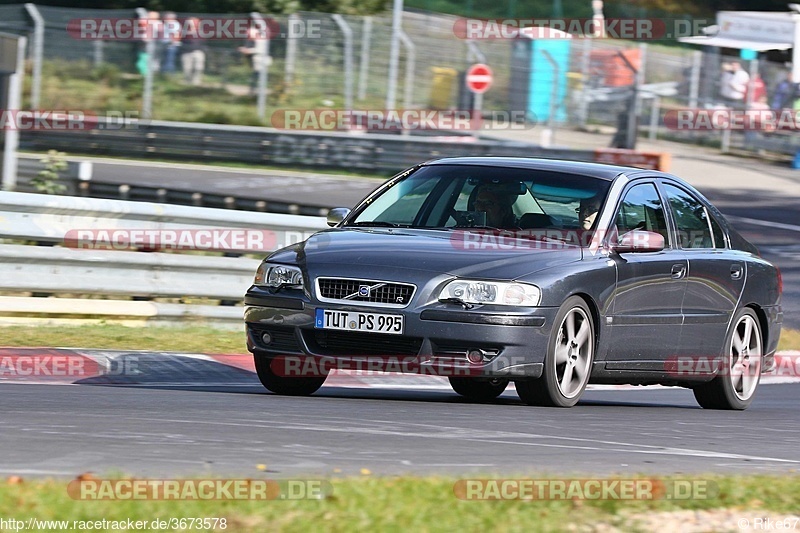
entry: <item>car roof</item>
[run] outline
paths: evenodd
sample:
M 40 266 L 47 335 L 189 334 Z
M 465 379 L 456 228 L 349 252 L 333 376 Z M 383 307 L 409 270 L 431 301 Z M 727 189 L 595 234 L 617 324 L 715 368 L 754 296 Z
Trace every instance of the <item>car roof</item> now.
M 611 181 L 621 174 L 631 175 L 642 172 L 642 169 L 631 167 L 598 163 L 558 159 L 515 157 L 452 157 L 433 160 L 424 163 L 425 166 L 438 165 L 462 165 L 489 166 L 526 169 L 577 174 Z M 662 173 L 652 172 L 663 177 Z

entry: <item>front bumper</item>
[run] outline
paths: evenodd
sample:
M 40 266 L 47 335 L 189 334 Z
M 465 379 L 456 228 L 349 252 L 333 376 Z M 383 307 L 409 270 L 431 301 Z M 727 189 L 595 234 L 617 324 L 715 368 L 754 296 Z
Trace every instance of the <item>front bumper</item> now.
M 551 327 L 558 308 L 545 307 L 531 308 L 515 308 L 499 306 L 478 306 L 466 311 L 456 304 L 441 303 L 437 301 L 418 306 L 410 305 L 403 309 L 315 302 L 299 291 L 286 291 L 276 294 L 259 287 L 252 287 L 245 297 L 245 316 L 248 349 L 254 354 L 272 358 L 284 355 L 306 355 L 325 360 L 335 360 L 361 358 L 401 358 L 405 361 L 413 360 L 415 364 L 402 367 L 413 367 L 424 373 L 448 375 L 464 375 L 466 365 L 468 375 L 477 377 L 536 378 L 541 376 Z M 316 308 L 404 315 L 404 335 L 399 335 L 315 329 L 315 312 Z M 469 350 L 480 350 L 484 355 L 482 363 L 469 363 L 466 356 Z M 267 332 L 272 341 L 267 345 L 261 338 Z

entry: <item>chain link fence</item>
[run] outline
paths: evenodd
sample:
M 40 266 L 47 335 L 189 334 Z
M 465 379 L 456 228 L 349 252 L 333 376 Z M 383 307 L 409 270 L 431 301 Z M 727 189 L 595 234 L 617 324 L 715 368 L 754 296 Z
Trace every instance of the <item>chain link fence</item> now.
M 90 19 L 136 19 L 146 14 L 135 10 L 88 10 L 19 4 L 0 6 L 0 31 L 28 35 L 30 67 L 25 89 L 28 104 L 43 109 L 87 109 L 97 112 L 141 112 L 144 105 L 152 105 L 149 115 L 153 119 L 270 126 L 272 112 L 289 109 L 386 109 L 389 90 L 392 19 L 387 15 L 364 17 L 302 12 L 290 16 L 262 14 L 269 22 L 270 34 L 264 79 L 264 106 L 259 106 L 260 79 L 252 57 L 241 50 L 249 45 L 246 38 L 208 39 L 202 43 L 205 58 L 200 79 L 184 76 L 181 61 L 169 69 L 164 43 L 153 46 L 142 69 L 142 53 L 148 51 L 141 40 L 81 39 L 66 29 L 76 21 Z M 726 104 L 720 93 L 723 65 L 736 59 L 723 56 L 715 49 L 696 50 L 688 47 L 607 39 L 573 38 L 554 45 L 530 39 L 495 39 L 467 41 L 454 32 L 458 17 L 406 10 L 403 17 L 395 92 L 397 108 L 428 109 L 471 109 L 477 101 L 465 88 L 464 75 L 471 63 L 486 63 L 493 71 L 493 85 L 481 99 L 483 113 L 525 110 L 529 123 L 546 123 L 567 127 L 597 127 L 622 130 L 631 109 L 635 109 L 639 131 L 653 138 L 668 136 L 734 148 L 756 150 L 779 146 L 785 152 L 794 150 L 794 136 L 779 132 L 749 134 L 675 129 L 664 119 L 671 112 L 682 109 L 715 109 Z M 786 73 L 781 56 L 768 56 L 766 61 L 740 61 L 744 70 L 763 79 L 768 102 Z M 222 20 L 231 16 L 176 12 L 176 19 Z M 147 101 L 146 68 L 152 69 L 152 104 Z M 542 56 L 548 49 L 555 62 L 546 64 Z

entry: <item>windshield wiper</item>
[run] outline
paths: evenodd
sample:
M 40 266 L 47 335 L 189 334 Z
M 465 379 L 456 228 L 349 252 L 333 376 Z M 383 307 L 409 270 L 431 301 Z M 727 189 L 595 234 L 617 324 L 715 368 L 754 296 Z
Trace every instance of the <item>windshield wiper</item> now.
M 491 226 L 485 225 L 457 225 L 455 226 L 451 226 L 451 228 L 456 229 L 481 229 L 488 230 L 503 231 L 503 229 L 498 227 Z
M 347 226 L 351 226 L 370 227 L 370 226 L 377 227 L 401 227 L 401 225 L 394 223 L 382 221 L 360 221 L 358 222 L 354 222 L 347 225 Z
M 441 302 L 448 303 L 452 303 L 461 305 L 465 310 L 469 310 L 475 308 L 474 304 L 469 303 L 465 301 L 460 298 L 454 297 L 447 298 L 438 300 Z

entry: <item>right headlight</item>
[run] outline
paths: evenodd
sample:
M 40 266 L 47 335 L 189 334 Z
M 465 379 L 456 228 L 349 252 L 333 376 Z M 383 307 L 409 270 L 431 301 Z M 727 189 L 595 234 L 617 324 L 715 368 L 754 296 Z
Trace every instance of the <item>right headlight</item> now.
M 529 307 L 538 306 L 541 300 L 541 290 L 536 286 L 531 284 L 518 282 L 504 282 L 469 280 L 459 280 L 450 281 L 442 290 L 439 296 L 439 300 L 445 300 L 451 298 L 459 299 L 467 303 L 478 304 L 490 304 Z
M 270 287 L 275 288 L 285 286 L 291 286 L 297 288 L 303 288 L 303 278 L 302 273 L 299 267 L 295 266 L 272 264 L 263 261 L 259 266 L 256 273 L 254 281 L 254 285 Z

